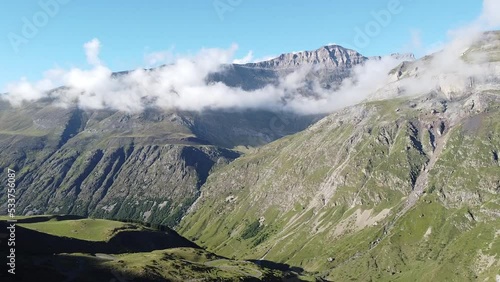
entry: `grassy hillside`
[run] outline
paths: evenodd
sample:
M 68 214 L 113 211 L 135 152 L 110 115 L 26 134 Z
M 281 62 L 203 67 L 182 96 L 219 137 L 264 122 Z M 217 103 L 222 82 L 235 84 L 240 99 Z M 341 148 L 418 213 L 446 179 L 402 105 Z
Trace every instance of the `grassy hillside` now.
M 95 219 L 80 219 L 82 220 L 66 221 L 53 221 L 32 223 L 18 224 L 20 226 L 40 232 L 58 236 L 67 237 L 91 241 L 108 241 L 116 230 L 133 228 L 135 226 L 129 226 L 124 223 L 114 221 Z
M 113 281 L 168 281 L 189 281 L 193 280 L 214 281 L 288 281 L 299 281 L 298 274 L 284 265 L 263 266 L 249 261 L 237 261 L 218 256 L 202 249 L 167 228 L 163 232 L 138 224 L 83 218 L 72 216 L 39 216 L 18 218 L 18 224 L 16 230 L 16 281 L 32 281 L 44 279 L 48 281 Z M 1 217 L 0 225 L 3 231 L 6 227 L 6 217 Z M 6 271 L 2 271 L 3 279 L 13 278 L 6 275 Z M 6 248 L 2 248 L 1 254 L 4 258 Z

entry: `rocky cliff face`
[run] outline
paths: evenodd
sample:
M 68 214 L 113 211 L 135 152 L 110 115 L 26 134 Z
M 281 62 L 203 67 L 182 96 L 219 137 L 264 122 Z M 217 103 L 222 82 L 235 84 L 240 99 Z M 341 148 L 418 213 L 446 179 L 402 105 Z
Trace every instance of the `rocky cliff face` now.
M 256 63 L 246 64 L 247 67 L 253 67 L 266 69 L 285 70 L 309 65 L 313 65 L 319 67 L 327 68 L 331 70 L 344 69 L 349 69 L 356 65 L 363 64 L 368 58 L 355 51 L 336 45 L 328 45 L 313 51 L 302 51 L 300 52 L 283 54 L 276 58 L 271 60 Z
M 355 51 L 336 45 L 327 45 L 313 51 L 304 51 L 300 52 L 283 54 L 273 59 L 265 61 L 240 65 L 236 64 L 226 66 L 221 72 L 211 74 L 208 79 L 210 81 L 220 81 L 230 86 L 236 87 L 240 87 L 246 90 L 253 90 L 258 89 L 270 84 L 277 85 L 283 77 L 299 70 L 307 70 L 306 80 L 319 82 L 322 88 L 327 89 L 334 89 L 340 85 L 343 80 L 351 76 L 354 67 L 362 65 L 369 59 L 379 60 L 379 57 L 368 58 Z M 307 93 L 314 96 L 314 93 L 309 93 L 308 89 L 302 89 L 298 92 Z

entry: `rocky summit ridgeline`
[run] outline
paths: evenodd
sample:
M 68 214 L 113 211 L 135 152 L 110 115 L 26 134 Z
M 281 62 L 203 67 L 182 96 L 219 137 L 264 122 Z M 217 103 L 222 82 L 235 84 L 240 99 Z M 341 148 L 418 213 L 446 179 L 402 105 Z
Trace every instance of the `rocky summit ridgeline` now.
M 335 45 L 327 45 L 313 51 L 305 51 L 283 54 L 273 59 L 266 61 L 246 64 L 244 66 L 268 69 L 282 70 L 295 69 L 298 67 L 310 65 L 317 65 L 331 70 L 351 68 L 356 65 L 363 64 L 368 58 L 353 50 L 347 49 L 341 46 Z

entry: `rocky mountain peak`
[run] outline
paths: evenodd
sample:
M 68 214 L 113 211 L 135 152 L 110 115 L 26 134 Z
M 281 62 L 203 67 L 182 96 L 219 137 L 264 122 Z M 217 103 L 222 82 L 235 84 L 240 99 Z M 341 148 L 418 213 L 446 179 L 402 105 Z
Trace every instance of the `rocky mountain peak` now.
M 245 66 L 269 69 L 288 69 L 295 68 L 306 65 L 319 65 L 331 69 L 351 67 L 358 64 L 365 62 L 368 58 L 353 50 L 337 45 L 327 45 L 313 51 L 303 51 L 283 54 L 271 60 L 261 62 L 248 64 Z

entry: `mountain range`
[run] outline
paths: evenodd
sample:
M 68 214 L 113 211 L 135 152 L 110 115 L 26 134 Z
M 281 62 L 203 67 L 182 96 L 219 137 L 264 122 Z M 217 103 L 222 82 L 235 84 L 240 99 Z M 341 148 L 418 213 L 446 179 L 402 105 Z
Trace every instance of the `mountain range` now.
M 277 262 L 299 268 L 319 281 L 493 281 L 500 276 L 500 160 L 500 32 L 488 32 L 456 53 L 445 50 L 419 59 L 411 55 L 392 54 L 392 58 L 401 62 L 388 73 L 382 73 L 381 86 L 371 90 L 362 102 L 325 114 L 306 114 L 268 109 L 195 111 L 149 108 L 139 113 L 58 106 L 50 97 L 15 107 L 4 101 L 0 102 L 0 173 L 10 168 L 18 171 L 18 212 L 23 215 L 58 214 L 136 221 L 166 225 L 175 229 L 181 235 L 212 252 L 233 259 Z M 276 84 L 295 71 L 306 68 L 306 85 L 290 94 L 316 99 L 317 94 L 311 84 L 316 83 L 325 91 L 336 92 L 360 67 L 382 61 L 383 57 L 367 57 L 338 45 L 328 45 L 316 50 L 285 54 L 265 62 L 226 65 L 206 78 L 207 84 L 220 83 L 250 91 Z M 6 198 L 6 188 L 0 188 L 0 197 Z

